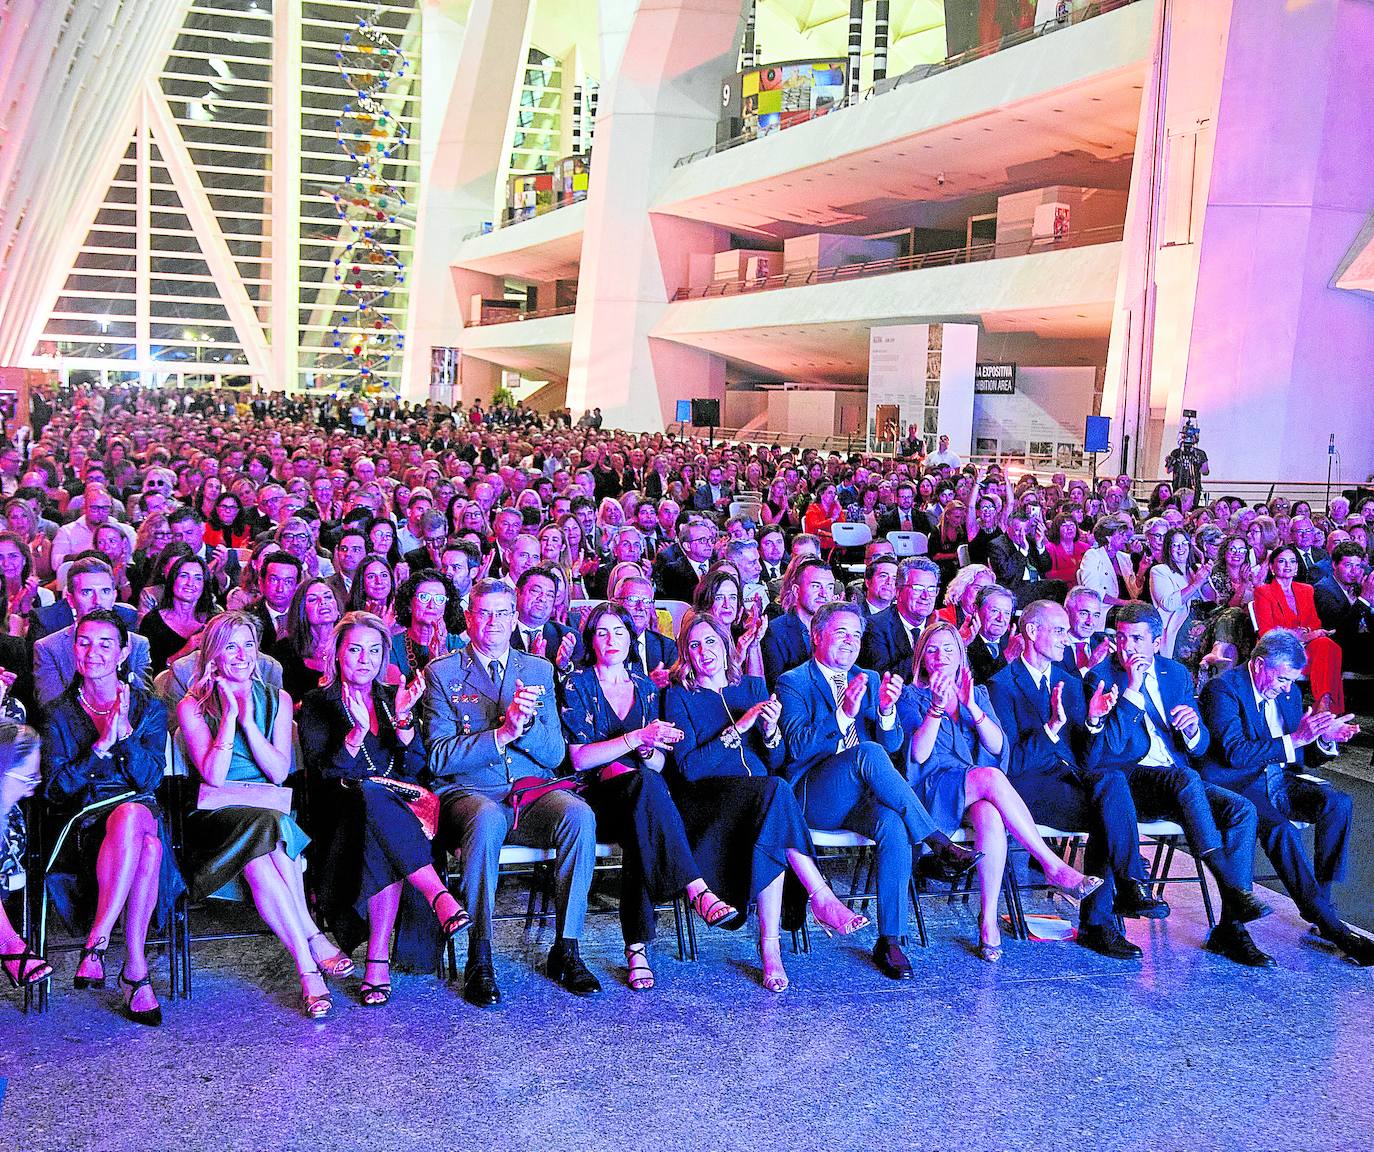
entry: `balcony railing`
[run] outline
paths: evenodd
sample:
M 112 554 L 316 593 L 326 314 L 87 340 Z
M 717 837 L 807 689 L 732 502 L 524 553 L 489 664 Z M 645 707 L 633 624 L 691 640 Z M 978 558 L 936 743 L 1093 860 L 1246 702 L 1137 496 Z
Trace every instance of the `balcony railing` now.
M 813 119 L 828 115 L 910 83 L 916 82 L 1071 26 L 1075 26 L 1097 16 L 1137 2 L 1137 0 L 1100 0 L 1087 8 L 1062 19 L 1051 19 L 1037 26 L 1011 33 L 1001 38 L 948 57 L 939 62 L 918 65 L 900 76 L 882 81 L 858 94 L 848 96 L 833 107 L 820 112 Z M 761 138 L 754 134 L 734 137 L 678 159 L 673 166 L 681 167 L 716 153 L 728 150 Z
M 1045 238 L 1002 243 L 986 243 L 875 261 L 787 273 L 750 279 L 718 281 L 705 286 L 679 289 L 673 297 L 674 301 L 718 297 L 869 277 L 926 268 L 942 267 L 1049 252 L 1120 241 L 1123 235 L 1123 224 L 1069 232 L 1058 239 Z
M 585 200 L 588 194 L 587 190 L 580 190 L 540 211 L 520 210 L 522 214 L 516 215 L 516 210 L 508 207 L 504 209 L 501 217 L 493 226 L 490 221 L 480 227 L 467 232 L 462 239 L 466 241 L 504 229 L 526 221 L 544 216 Z
M 576 305 L 567 305 L 553 308 L 531 311 L 519 311 L 495 312 L 468 325 L 470 327 L 497 325 L 573 314 L 576 310 Z

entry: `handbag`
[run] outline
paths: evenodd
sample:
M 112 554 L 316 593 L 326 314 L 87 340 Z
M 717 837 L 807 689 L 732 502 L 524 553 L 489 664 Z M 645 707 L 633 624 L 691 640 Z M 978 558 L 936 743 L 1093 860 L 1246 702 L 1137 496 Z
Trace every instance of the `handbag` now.
M 440 800 L 437 794 L 420 785 L 386 776 L 371 776 L 366 781 L 386 787 L 405 803 L 418 822 L 425 837 L 432 841 L 437 834 L 440 814 Z
M 511 787 L 506 797 L 514 812 L 512 830 L 518 827 L 519 818 L 523 809 L 543 796 L 556 791 L 565 791 L 576 792 L 582 790 L 582 782 L 574 777 L 562 777 L 554 779 L 535 776 L 524 776 L 511 781 Z
M 244 807 L 271 810 L 285 815 L 291 812 L 292 794 L 289 788 L 267 783 L 245 782 L 227 782 L 219 785 L 204 783 L 200 785 L 197 800 L 197 810 L 212 811 L 230 807 Z

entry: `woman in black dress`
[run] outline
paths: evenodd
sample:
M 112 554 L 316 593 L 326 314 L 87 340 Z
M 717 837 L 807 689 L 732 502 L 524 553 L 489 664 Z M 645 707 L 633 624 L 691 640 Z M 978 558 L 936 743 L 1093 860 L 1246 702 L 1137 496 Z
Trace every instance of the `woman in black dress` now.
M 84 880 L 93 873 L 96 890 L 95 915 L 73 979 L 77 989 L 105 986 L 104 958 L 117 920 L 124 914 L 126 959 L 118 978 L 128 1014 L 136 1023 L 159 1026 L 162 1013 L 151 985 L 146 954 L 147 931 L 157 909 L 164 850 L 161 810 L 153 794 L 163 778 L 166 760 L 167 716 L 163 703 L 122 678 L 130 652 L 127 624 L 111 610 L 95 610 L 77 623 L 73 640 L 76 670 L 71 686 L 49 708 L 43 729 L 42 756 L 45 795 L 61 823 L 83 808 L 102 801 L 118 801 L 83 818 L 74 831 Z M 168 903 L 177 894 L 164 892 Z
M 789 785 L 775 774 L 786 755 L 778 723 L 781 707 L 758 676 L 742 676 L 732 639 L 724 624 L 708 614 L 689 610 L 682 618 L 678 634 L 679 658 L 672 671 L 675 683 L 665 691 L 664 717 L 685 734 L 672 752 L 677 772 L 670 776 L 673 794 L 705 877 L 733 904 L 744 910 L 751 899 L 758 903 L 764 987 L 779 993 L 788 987 L 779 947 L 786 876 L 793 873 L 807 893 L 812 912 L 827 933 L 849 934 L 867 925 L 867 917 L 851 912 L 833 893 L 816 864 L 807 826 Z
M 342 607 L 333 586 L 327 579 L 316 577 L 303 581 L 297 588 L 287 613 L 287 639 L 275 647 L 273 654 L 282 665 L 282 687 L 294 704 L 302 701 L 306 695 L 320 685 L 322 676 L 332 661 L 332 640 L 334 627 L 342 615 Z
M 591 666 L 573 673 L 566 682 L 561 714 L 574 770 L 586 781 L 581 796 L 596 812 L 598 839 L 620 844 L 623 854 L 620 914 L 631 988 L 637 991 L 653 988 L 654 981 L 646 951 L 655 934 L 654 904 L 684 892 L 696 912 L 710 926 L 741 920 L 737 909 L 713 894 L 694 858 L 682 820 L 661 774 L 665 754 L 683 733 L 659 718 L 658 690 L 648 678 L 626 663 L 634 631 L 627 609 L 605 602 L 591 609 L 583 629 L 584 650 L 590 654 Z
M 215 610 L 211 589 L 212 585 L 205 562 L 191 554 L 174 561 L 168 570 L 159 606 L 144 616 L 138 627 L 139 633 L 148 639 L 150 652 L 150 675 L 155 676 L 180 658 L 197 650 L 204 627 Z
M 365 1006 L 380 1006 L 390 999 L 389 963 L 398 916 L 402 919 L 405 949 L 400 962 L 430 972 L 438 964 L 440 943 L 467 925 L 470 919 L 436 871 L 431 822 L 428 833 L 402 794 L 382 780 L 419 785 L 426 775 L 425 749 L 412 713 L 426 686 L 422 673 L 398 689 L 383 683 L 391 641 L 390 629 L 378 616 L 352 611 L 336 627 L 327 685 L 307 695 L 298 719 L 304 761 L 311 777 L 313 823 L 324 831 L 320 903 L 345 953 L 365 937 L 368 945 L 361 999 Z M 407 881 L 428 907 L 402 907 Z M 410 795 L 427 795 L 421 787 Z

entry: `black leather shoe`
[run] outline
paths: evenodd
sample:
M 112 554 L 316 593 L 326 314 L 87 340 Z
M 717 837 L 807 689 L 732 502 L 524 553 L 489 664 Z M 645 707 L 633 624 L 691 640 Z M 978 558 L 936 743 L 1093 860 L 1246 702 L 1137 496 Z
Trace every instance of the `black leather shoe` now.
M 875 944 L 872 955 L 877 968 L 886 976 L 895 980 L 903 980 L 912 979 L 914 974 L 910 961 L 900 946 L 899 942 L 893 938 L 880 936 Z
M 570 940 L 554 944 L 549 953 L 546 968 L 548 976 L 573 995 L 587 997 L 602 992 L 602 986 L 580 957 L 576 940 Z
M 1245 924 L 1257 921 L 1271 914 L 1272 908 L 1254 896 L 1252 892 L 1231 889 L 1222 891 L 1223 906 L 1226 911 L 1226 919 L 1235 923 Z
M 1129 918 L 1166 919 L 1170 913 L 1169 905 L 1165 900 L 1152 897 L 1145 885 L 1137 881 L 1129 881 L 1118 884 L 1115 895 L 1114 912 L 1121 916 Z
M 1334 933 L 1328 936 L 1323 932 L 1323 936 L 1338 948 L 1348 960 L 1360 967 L 1374 966 L 1374 941 L 1348 929 L 1340 933 Z
M 1258 948 L 1243 924 L 1232 921 L 1219 924 L 1210 932 L 1205 945 L 1206 950 L 1242 965 L 1257 968 L 1277 968 L 1277 962 Z
M 931 851 L 922 856 L 918 864 L 918 872 L 923 878 L 953 884 L 961 880 L 971 872 L 983 854 L 945 840 L 931 847 Z
M 1125 960 L 1140 960 L 1143 955 L 1143 951 L 1112 926 L 1093 926 L 1089 925 L 1078 928 L 1077 942 L 1088 949 L 1110 958 Z
M 494 969 L 490 961 L 485 962 L 469 963 L 465 969 L 463 995 L 466 1001 L 477 1007 L 489 1007 L 501 1003 L 501 994 L 495 979 Z

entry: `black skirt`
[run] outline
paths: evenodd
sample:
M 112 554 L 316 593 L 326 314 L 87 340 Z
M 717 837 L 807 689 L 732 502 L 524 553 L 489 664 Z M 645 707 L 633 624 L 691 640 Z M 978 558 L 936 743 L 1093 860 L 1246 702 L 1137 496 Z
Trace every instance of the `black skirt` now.
M 191 893 L 194 900 L 206 899 L 238 878 L 248 863 L 272 852 L 280 845 L 285 845 L 289 856 L 295 859 L 308 841 L 290 816 L 268 809 L 236 806 L 212 810 L 194 810 L 187 815 L 185 826 L 185 853 L 191 874 Z

